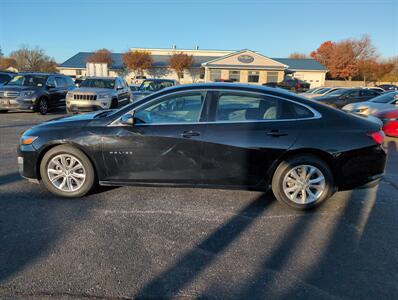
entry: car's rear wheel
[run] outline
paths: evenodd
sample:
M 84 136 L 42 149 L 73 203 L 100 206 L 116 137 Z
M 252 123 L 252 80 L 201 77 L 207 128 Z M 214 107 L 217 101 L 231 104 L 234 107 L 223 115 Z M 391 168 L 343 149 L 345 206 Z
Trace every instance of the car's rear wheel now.
M 293 208 L 301 210 L 309 209 L 319 205 L 333 194 L 334 190 L 334 186 L 333 175 L 330 169 L 326 163 L 317 157 L 308 155 L 303 155 L 290 158 L 280 163 L 275 172 L 272 181 L 272 190 L 277 200 Z
M 40 165 L 40 172 L 43 184 L 51 192 L 59 196 L 72 198 L 81 197 L 88 193 L 93 188 L 95 181 L 95 173 L 92 164 L 86 155 L 80 150 L 70 146 L 64 145 L 60 145 L 49 150 L 44 156 Z
M 48 102 L 46 98 L 41 98 L 40 100 L 39 98 L 38 109 L 39 113 L 43 115 L 46 115 L 48 112 Z

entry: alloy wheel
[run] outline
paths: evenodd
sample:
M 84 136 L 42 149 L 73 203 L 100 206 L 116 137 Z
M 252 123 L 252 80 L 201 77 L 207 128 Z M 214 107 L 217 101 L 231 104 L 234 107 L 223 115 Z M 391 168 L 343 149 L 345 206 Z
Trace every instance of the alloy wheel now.
M 61 154 L 56 156 L 51 159 L 47 166 L 47 174 L 50 181 L 53 186 L 58 189 L 64 192 L 73 192 L 81 188 L 85 182 L 86 178 L 86 171 L 83 165 L 80 160 L 76 157 L 70 154 Z
M 283 191 L 288 198 L 292 201 L 298 204 L 309 204 L 314 202 L 318 200 L 324 192 L 326 187 L 324 174 L 316 167 L 311 165 L 299 165 L 291 169 L 285 176 L 283 182 Z
M 39 103 L 39 110 L 41 114 L 47 114 L 48 110 L 48 108 L 47 101 L 45 99 L 41 99 Z

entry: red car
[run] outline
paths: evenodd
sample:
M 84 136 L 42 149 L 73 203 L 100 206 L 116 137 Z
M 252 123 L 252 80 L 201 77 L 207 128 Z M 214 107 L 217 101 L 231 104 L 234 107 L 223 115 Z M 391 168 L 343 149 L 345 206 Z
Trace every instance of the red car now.
M 384 133 L 388 136 L 394 137 L 398 137 L 398 109 L 393 109 L 395 110 L 384 111 L 380 112 L 377 114 L 375 116 L 382 120 L 384 125 L 383 124 L 383 129 Z

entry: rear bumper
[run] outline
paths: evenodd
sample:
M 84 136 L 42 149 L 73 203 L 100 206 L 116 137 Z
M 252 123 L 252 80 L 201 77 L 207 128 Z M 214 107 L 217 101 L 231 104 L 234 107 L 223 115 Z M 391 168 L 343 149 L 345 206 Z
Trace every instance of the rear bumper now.
M 377 184 L 381 180 L 384 175 L 387 155 L 386 152 L 382 146 L 373 146 L 365 148 L 351 151 L 339 154 L 334 163 L 336 185 L 339 191 L 372 186 Z

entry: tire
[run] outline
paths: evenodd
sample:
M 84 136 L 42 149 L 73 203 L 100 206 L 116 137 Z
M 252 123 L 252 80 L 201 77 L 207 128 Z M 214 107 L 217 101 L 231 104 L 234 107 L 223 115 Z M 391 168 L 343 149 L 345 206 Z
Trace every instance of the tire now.
M 45 98 L 40 98 L 38 104 L 38 108 L 37 106 L 38 112 L 42 115 L 46 115 L 48 112 L 48 100 Z
M 319 205 L 330 197 L 334 192 L 334 184 L 333 175 L 330 169 L 326 163 L 317 157 L 310 155 L 302 155 L 289 158 L 279 164 L 272 178 L 272 190 L 277 200 L 282 203 L 287 205 L 292 208 L 299 210 L 306 210 L 311 209 Z M 311 172 L 313 172 L 311 176 L 307 177 Z
M 50 149 L 44 156 L 40 164 L 40 173 L 43 185 L 52 193 L 58 196 L 70 198 L 78 198 L 84 196 L 94 187 L 96 180 L 95 172 L 92 164 L 88 157 L 80 150 L 68 145 L 61 145 Z M 59 173 L 65 174 L 67 171 L 68 177 L 62 176 L 52 184 L 50 177 L 54 180 Z M 73 165 L 78 168 L 72 171 L 71 167 L 69 166 L 72 162 L 72 158 L 76 159 Z M 60 165 L 69 167 L 64 169 L 58 168 Z M 59 163 L 55 165 L 54 160 Z M 77 166 L 80 162 L 81 167 Z M 65 164 L 61 164 L 64 160 Z M 48 171 L 50 169 L 53 171 Z
M 7 113 L 9 111 L 7 110 L 0 110 L 0 113 Z
M 116 99 L 112 99 L 112 100 L 111 104 L 110 109 L 114 109 L 118 108 L 118 100 Z

